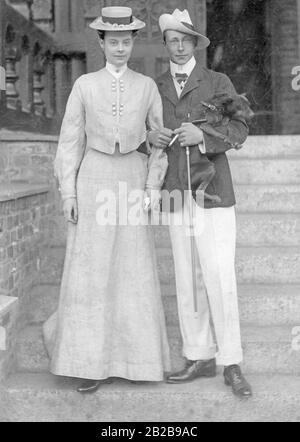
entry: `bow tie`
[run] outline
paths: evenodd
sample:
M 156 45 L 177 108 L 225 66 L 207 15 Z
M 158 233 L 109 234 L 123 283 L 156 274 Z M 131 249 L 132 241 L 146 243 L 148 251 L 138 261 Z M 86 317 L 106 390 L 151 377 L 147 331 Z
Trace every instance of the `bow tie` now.
M 181 88 L 182 90 L 184 86 L 184 85 L 188 78 L 188 75 L 185 73 L 175 73 L 175 78 L 176 80 L 179 84 Z

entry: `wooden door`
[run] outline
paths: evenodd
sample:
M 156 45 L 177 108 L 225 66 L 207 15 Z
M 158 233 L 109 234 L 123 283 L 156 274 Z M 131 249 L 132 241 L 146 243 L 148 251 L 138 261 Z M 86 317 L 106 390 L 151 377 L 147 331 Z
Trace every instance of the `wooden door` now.
M 131 68 L 154 78 L 158 76 L 168 68 L 168 60 L 166 51 L 164 47 L 158 24 L 159 16 L 164 13 L 172 13 L 175 8 L 184 9 L 188 9 L 191 17 L 196 28 L 202 33 L 206 34 L 206 0 L 125 0 L 86 0 L 86 14 L 88 14 L 89 21 L 99 15 L 102 7 L 109 6 L 128 6 L 132 8 L 134 15 L 146 23 L 146 28 L 139 32 L 130 64 Z M 95 37 L 90 34 L 90 41 L 88 53 L 88 70 L 92 71 L 104 66 L 104 58 L 101 56 L 99 46 L 96 44 Z M 197 56 L 202 63 L 206 63 L 206 51 L 199 51 Z

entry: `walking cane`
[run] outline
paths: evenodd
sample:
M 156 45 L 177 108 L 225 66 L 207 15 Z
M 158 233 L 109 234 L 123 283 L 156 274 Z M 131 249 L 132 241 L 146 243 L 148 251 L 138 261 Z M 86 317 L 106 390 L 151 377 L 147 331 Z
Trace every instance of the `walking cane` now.
M 190 157 L 190 149 L 187 145 L 186 150 L 187 166 L 188 178 L 188 182 L 189 204 L 189 210 L 190 234 L 191 260 L 192 266 L 192 273 L 193 291 L 194 309 L 195 313 L 198 313 L 197 285 L 196 282 L 196 269 L 195 246 L 194 234 L 193 217 L 193 201 L 191 181 Z
M 193 201 L 191 179 L 190 156 L 190 149 L 187 145 L 186 150 L 187 165 L 188 179 L 189 205 L 189 220 L 191 229 L 190 236 L 191 257 L 192 267 L 193 296 L 194 304 L 194 309 L 195 313 L 198 313 L 198 300 L 197 295 L 196 272 L 196 268 L 195 245 L 194 237 L 193 216 Z M 207 122 L 207 119 L 192 120 L 192 124 L 202 124 Z M 177 140 L 179 136 L 177 133 L 173 138 L 168 146 L 169 148 L 172 147 L 176 140 Z M 188 120 L 190 120 L 190 114 L 188 114 Z

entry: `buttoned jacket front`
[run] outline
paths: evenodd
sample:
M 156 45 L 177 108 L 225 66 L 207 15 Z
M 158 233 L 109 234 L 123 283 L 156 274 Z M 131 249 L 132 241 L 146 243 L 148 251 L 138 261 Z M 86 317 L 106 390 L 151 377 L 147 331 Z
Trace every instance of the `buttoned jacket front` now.
M 59 180 L 63 198 L 76 196 L 76 175 L 85 151 L 92 148 L 107 154 L 114 154 L 118 142 L 120 153 L 125 154 L 135 150 L 146 140 L 146 128 L 157 129 L 162 128 L 162 102 L 155 82 L 150 78 L 129 69 L 117 80 L 105 67 L 99 71 L 81 76 L 75 82 L 67 104 L 60 135 L 57 153 L 54 164 L 55 174 Z

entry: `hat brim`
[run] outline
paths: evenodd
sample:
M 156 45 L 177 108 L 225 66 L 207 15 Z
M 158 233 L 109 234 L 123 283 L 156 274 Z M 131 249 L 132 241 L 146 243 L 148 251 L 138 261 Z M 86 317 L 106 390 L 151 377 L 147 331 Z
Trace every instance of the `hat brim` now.
M 162 32 L 163 33 L 168 30 L 173 30 L 187 34 L 195 36 L 198 38 L 198 45 L 199 49 L 203 49 L 207 48 L 210 44 L 210 40 L 205 36 L 198 32 L 193 30 L 186 26 L 181 22 L 177 20 L 170 14 L 163 14 L 159 19 L 159 25 Z
M 112 24 L 107 22 L 103 22 L 103 21 L 102 17 L 98 17 L 91 23 L 89 25 L 90 28 L 95 30 L 102 31 L 133 31 L 142 29 L 147 25 L 142 21 L 140 20 L 135 17 L 133 17 L 133 21 L 129 24 Z

